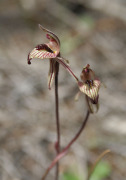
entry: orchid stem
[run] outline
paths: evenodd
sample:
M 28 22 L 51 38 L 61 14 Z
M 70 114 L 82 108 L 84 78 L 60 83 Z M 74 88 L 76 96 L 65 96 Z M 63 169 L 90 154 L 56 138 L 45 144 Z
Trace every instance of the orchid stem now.
M 55 82 L 55 105 L 56 109 L 55 107 L 56 113 L 56 119 L 57 133 L 57 141 L 55 145 L 56 150 L 57 154 L 57 156 L 60 152 L 60 128 L 59 113 L 59 106 L 58 91 L 58 78 L 59 68 L 59 64 L 57 61 L 55 67 L 56 67 Z M 57 163 L 56 166 L 56 175 L 55 180 L 58 180 L 59 178 L 59 163 Z
M 49 172 L 54 166 L 57 162 L 59 162 L 60 159 L 64 156 L 65 156 L 71 146 L 77 139 L 80 135 L 81 133 L 84 129 L 88 120 L 90 113 L 88 109 L 85 119 L 84 117 L 84 119 L 83 123 L 81 127 L 77 133 L 67 146 L 58 154 L 57 155 L 48 168 L 42 178 L 42 180 L 46 180 L 45 179 Z

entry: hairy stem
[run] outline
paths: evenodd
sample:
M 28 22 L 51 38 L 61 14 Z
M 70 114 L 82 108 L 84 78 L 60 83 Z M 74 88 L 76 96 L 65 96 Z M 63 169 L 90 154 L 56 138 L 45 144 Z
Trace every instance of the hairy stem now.
M 56 115 L 56 121 L 57 135 L 57 141 L 55 145 L 56 150 L 57 154 L 57 156 L 60 152 L 60 129 L 59 114 L 59 106 L 58 91 L 58 76 L 59 68 L 59 64 L 57 61 L 55 67 L 56 68 L 55 81 L 55 109 L 56 113 L 55 111 Z M 57 163 L 56 168 L 56 175 L 55 180 L 58 180 L 59 174 L 59 163 Z
M 90 113 L 88 110 L 86 116 L 84 119 L 83 123 L 81 127 L 77 133 L 67 146 L 60 152 L 52 162 L 46 171 L 43 177 L 42 176 L 42 180 L 44 180 L 49 172 L 54 166 L 57 162 L 59 162 L 60 159 L 64 156 L 65 156 L 71 146 L 77 139 L 78 138 L 85 127 L 89 117 Z

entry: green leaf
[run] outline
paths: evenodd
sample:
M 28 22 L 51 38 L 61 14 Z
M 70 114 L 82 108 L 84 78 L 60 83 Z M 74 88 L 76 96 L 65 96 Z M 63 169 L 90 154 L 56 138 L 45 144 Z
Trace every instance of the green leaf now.
M 105 178 L 109 176 L 111 172 L 111 168 L 109 164 L 108 163 L 104 161 L 105 162 L 100 161 L 102 162 L 99 162 L 92 174 L 90 180 L 103 180 L 101 179 Z
M 68 171 L 70 172 L 65 172 L 63 175 L 63 180 L 80 180 L 79 176 L 76 175 L 78 174 L 73 174 L 75 173 Z

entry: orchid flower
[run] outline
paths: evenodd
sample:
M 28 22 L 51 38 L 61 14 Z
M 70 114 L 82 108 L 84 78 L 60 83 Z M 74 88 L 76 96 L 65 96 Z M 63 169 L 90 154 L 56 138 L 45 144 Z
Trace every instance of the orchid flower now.
M 98 80 L 95 76 L 95 74 L 93 70 L 89 68 L 91 67 L 90 66 L 88 63 L 87 66 L 83 68 L 83 69 L 80 76 L 82 81 L 83 82 L 79 81 L 78 80 L 78 84 L 80 91 L 86 95 L 86 97 L 90 111 L 93 113 L 94 112 L 93 109 L 92 104 L 95 104 L 96 106 L 97 111 L 98 109 L 98 102 L 99 96 L 98 92 L 99 94 L 99 89 L 101 84 L 100 80 Z
M 34 58 L 43 59 L 49 59 L 50 61 L 50 66 L 48 76 L 48 86 L 50 90 L 56 73 L 56 62 L 57 62 L 63 66 L 64 66 L 65 70 L 66 68 L 70 74 L 78 81 L 78 78 L 75 76 L 68 63 L 68 61 L 61 57 L 60 56 L 60 41 L 58 37 L 52 32 L 43 27 L 39 24 L 39 28 L 45 32 L 46 32 L 46 36 L 49 40 L 49 43 L 40 44 L 35 47 L 28 55 L 28 64 L 31 64 L 31 60 Z

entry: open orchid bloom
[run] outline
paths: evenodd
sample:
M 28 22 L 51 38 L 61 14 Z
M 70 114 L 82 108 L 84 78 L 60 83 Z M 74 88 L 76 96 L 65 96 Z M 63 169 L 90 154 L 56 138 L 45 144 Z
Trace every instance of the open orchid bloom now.
M 45 59 L 50 59 L 50 65 L 48 77 L 48 85 L 49 89 L 51 89 L 52 83 L 55 76 L 56 70 L 56 66 L 55 68 L 56 61 L 65 67 L 74 78 L 78 81 L 77 77 L 74 74 L 70 68 L 68 61 L 63 58 L 60 57 L 60 41 L 58 37 L 52 32 L 46 29 L 40 25 L 39 24 L 40 29 L 42 29 L 45 33 L 46 31 L 46 36 L 49 40 L 49 43 L 40 44 L 35 47 L 28 55 L 28 64 L 31 64 L 31 60 L 34 58 Z
M 86 95 L 86 100 L 87 98 L 89 108 L 92 113 L 93 113 L 92 103 L 93 104 L 95 104 L 98 111 L 98 106 L 99 90 L 101 83 L 95 76 L 95 74 L 91 68 L 90 70 L 90 66 L 88 63 L 87 66 L 83 68 L 81 75 L 80 75 L 82 82 L 80 81 L 78 81 L 78 84 L 80 91 Z

